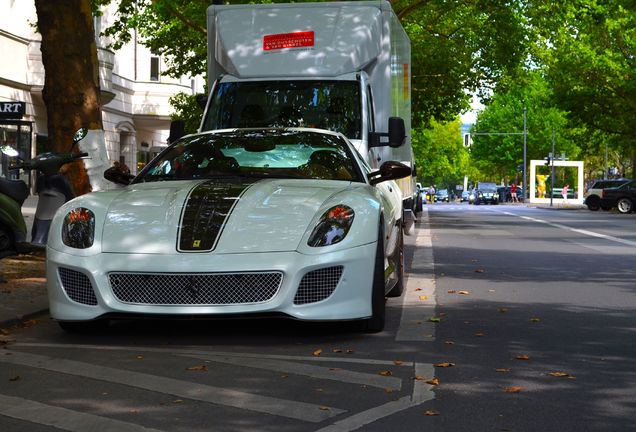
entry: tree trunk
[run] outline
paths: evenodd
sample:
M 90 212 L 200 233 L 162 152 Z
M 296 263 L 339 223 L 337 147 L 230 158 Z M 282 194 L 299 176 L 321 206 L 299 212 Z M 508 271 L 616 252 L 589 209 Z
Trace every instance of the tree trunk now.
M 45 77 L 43 96 L 47 111 L 47 121 L 50 151 L 69 152 L 74 134 L 80 127 L 103 130 L 99 87 L 99 74 L 96 43 L 93 24 L 93 17 L 90 0 L 35 0 L 38 22 L 38 29 L 42 37 L 41 48 Z M 63 167 L 63 172 L 69 180 L 76 194 L 80 195 L 91 191 L 91 185 L 82 160 Z M 79 151 L 76 145 L 73 151 Z

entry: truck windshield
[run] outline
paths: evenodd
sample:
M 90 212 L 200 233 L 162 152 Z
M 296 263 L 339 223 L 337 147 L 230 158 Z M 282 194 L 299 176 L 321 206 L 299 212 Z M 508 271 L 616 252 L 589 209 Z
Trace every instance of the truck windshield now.
M 202 130 L 210 130 L 234 128 L 269 127 L 305 127 L 325 129 L 342 133 L 350 139 L 361 139 L 361 101 L 359 83 L 355 81 L 342 81 L 330 80 L 316 81 L 290 81 L 226 82 L 216 86 Z

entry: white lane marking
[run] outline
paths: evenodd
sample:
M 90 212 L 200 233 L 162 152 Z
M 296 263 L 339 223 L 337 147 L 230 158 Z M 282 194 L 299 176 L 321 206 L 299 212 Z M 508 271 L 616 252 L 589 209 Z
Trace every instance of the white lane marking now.
M 541 219 L 539 219 L 527 216 L 519 215 L 509 212 L 504 211 L 500 211 L 492 209 L 491 211 L 511 216 L 513 216 L 536 223 L 540 223 L 548 225 L 557 228 L 572 232 L 606 240 L 631 246 L 636 246 L 636 242 L 619 238 L 612 236 L 591 231 L 582 229 L 575 228 Z
M 399 367 L 413 367 L 415 377 L 433 378 L 435 374 L 433 365 L 405 361 L 398 365 L 393 361 L 339 357 L 318 357 L 271 355 L 244 353 L 237 353 L 201 351 L 194 348 L 190 349 L 158 348 L 148 347 L 83 345 L 75 344 L 29 343 L 17 343 L 12 345 L 13 348 L 24 347 L 71 348 L 84 350 L 88 349 L 110 351 L 128 351 L 165 353 L 188 356 L 202 356 L 207 355 L 234 358 L 237 364 L 243 359 L 257 360 L 262 359 L 293 360 L 319 362 L 342 362 L 355 364 L 376 365 Z M 411 396 L 402 397 L 399 403 L 392 402 L 372 408 L 346 418 L 330 426 L 324 430 L 344 432 L 352 431 L 372 422 L 406 409 L 416 406 L 434 398 L 433 386 L 420 379 L 413 379 L 413 388 Z
M 12 356 L 0 356 L 0 363 L 7 363 L 20 365 L 114 383 L 184 398 L 259 412 L 315 423 L 323 421 L 346 412 L 342 409 L 252 394 L 244 392 L 142 373 L 122 370 L 80 362 L 12 351 Z
M 82 413 L 64 408 L 49 405 L 16 397 L 0 395 L 0 415 L 26 421 L 32 423 L 49 426 L 62 430 L 74 432 L 97 431 L 142 432 L 160 432 L 158 429 L 146 428 L 142 426 L 90 414 Z
M 435 337 L 435 324 L 427 320 L 434 316 L 436 301 L 435 293 L 434 262 L 431 233 L 428 222 L 428 209 L 424 209 L 421 217 L 424 223 L 418 226 L 413 257 L 404 292 L 402 296 L 402 315 L 395 339 L 397 341 L 433 341 Z
M 399 399 L 361 412 L 350 416 L 331 425 L 320 429 L 316 432 L 350 432 L 361 428 L 366 425 L 404 410 L 414 407 L 434 398 L 433 386 L 420 379 L 413 379 L 414 386 L 412 395 L 403 397 Z M 432 378 L 434 375 L 434 369 L 432 365 L 428 364 L 415 363 L 414 368 L 416 377 L 427 377 Z
M 180 354 L 178 355 L 216 362 L 235 365 L 242 367 L 247 367 L 287 373 L 321 379 L 330 380 L 347 383 L 364 385 L 384 389 L 400 390 L 402 386 L 402 379 L 394 377 L 387 377 L 376 374 L 371 374 L 356 372 L 338 368 L 333 368 L 311 365 L 306 365 L 287 361 L 258 358 L 249 358 L 232 356 L 204 355 Z

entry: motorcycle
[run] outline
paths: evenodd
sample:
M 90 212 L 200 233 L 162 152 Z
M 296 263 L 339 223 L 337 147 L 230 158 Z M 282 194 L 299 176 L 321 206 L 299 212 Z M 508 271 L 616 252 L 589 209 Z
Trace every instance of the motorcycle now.
M 61 153 L 47 152 L 38 155 L 29 161 L 23 161 L 18 158 L 19 163 L 10 169 L 36 170 L 38 174 L 35 190 L 39 197 L 31 232 L 31 242 L 26 242 L 27 228 L 22 211 L 22 206 L 29 194 L 28 185 L 22 180 L 11 180 L 0 177 L 0 258 L 21 253 L 28 253 L 45 249 L 50 224 L 57 209 L 66 202 L 75 197 L 74 193 L 68 180 L 58 172 L 64 165 L 87 156 L 89 153 Z M 87 133 L 87 128 L 81 128 L 74 135 L 71 150 L 75 144 L 85 137 Z M 0 151 L 8 157 L 19 157 L 18 151 L 8 146 L 3 146 Z

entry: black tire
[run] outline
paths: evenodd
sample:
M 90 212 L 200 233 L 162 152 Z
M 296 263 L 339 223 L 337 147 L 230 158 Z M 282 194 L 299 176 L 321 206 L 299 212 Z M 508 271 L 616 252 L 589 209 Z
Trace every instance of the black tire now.
M 634 205 L 631 199 L 630 199 L 626 197 L 623 197 L 618 199 L 616 204 L 617 210 L 621 213 L 626 214 L 632 212 L 634 209 Z
M 598 195 L 590 195 L 585 201 L 586 206 L 587 206 L 590 211 L 598 211 L 601 207 L 601 200 Z
M 0 224 L 0 257 L 7 256 L 13 254 L 14 250 L 14 239 L 12 230 L 3 224 Z
M 386 310 L 385 279 L 384 278 L 384 250 L 383 231 L 380 225 L 378 235 L 378 239 L 374 267 L 373 283 L 371 297 L 372 316 L 364 321 L 363 327 L 366 332 L 373 333 L 381 332 L 384 328 L 385 324 Z
M 103 319 L 99 320 L 87 321 L 58 321 L 58 325 L 67 333 L 79 334 L 83 334 L 98 333 L 107 330 L 110 321 Z
M 404 241 L 403 232 L 401 228 L 399 231 L 399 238 L 397 247 L 394 258 L 396 268 L 395 272 L 397 276 L 397 282 L 387 295 L 387 297 L 399 297 L 403 294 L 404 288 Z

